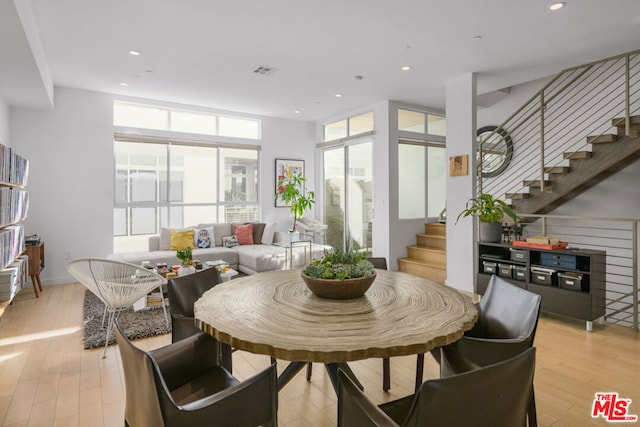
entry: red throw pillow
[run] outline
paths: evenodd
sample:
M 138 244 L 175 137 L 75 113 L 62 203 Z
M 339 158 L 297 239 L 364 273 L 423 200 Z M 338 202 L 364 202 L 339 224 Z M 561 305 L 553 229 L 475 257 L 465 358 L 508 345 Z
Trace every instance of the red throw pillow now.
M 245 225 L 234 226 L 233 233 L 237 236 L 239 245 L 249 245 L 254 244 L 253 237 L 253 224 L 250 223 Z

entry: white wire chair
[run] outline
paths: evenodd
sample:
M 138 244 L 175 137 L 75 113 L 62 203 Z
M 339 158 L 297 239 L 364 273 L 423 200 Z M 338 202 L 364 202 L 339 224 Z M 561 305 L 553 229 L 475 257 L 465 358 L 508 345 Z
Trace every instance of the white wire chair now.
M 130 307 L 137 301 L 155 289 L 159 290 L 162 296 L 162 285 L 166 285 L 166 279 L 153 271 L 137 265 L 120 261 L 98 258 L 83 258 L 70 261 L 67 265 L 68 272 L 94 294 L 105 304 L 105 312 L 103 316 L 102 326 L 104 327 L 104 321 L 107 313 L 109 314 L 103 358 L 106 358 L 106 351 L 114 325 L 114 321 L 120 312 Z M 166 324 L 169 324 L 164 298 L 162 297 L 162 305 Z

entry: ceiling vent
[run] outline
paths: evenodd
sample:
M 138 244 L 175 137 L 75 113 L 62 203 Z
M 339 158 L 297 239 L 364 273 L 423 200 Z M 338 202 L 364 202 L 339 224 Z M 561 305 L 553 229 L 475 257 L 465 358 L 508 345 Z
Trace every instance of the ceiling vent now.
M 256 74 L 267 76 L 273 74 L 278 69 L 268 66 L 261 65 L 252 71 Z

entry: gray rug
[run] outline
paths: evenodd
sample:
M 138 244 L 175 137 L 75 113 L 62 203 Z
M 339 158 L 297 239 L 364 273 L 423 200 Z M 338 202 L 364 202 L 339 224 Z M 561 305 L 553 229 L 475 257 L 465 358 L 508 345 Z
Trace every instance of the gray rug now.
M 125 334 L 131 339 L 138 339 L 163 334 L 170 332 L 171 328 L 166 326 L 162 307 L 156 307 L 135 312 L 132 308 L 125 311 L 121 312 L 118 318 L 121 325 L 124 329 Z M 104 309 L 104 304 L 91 292 L 85 289 L 84 310 L 84 317 L 83 340 L 84 348 L 87 349 L 104 346 L 105 342 L 107 320 L 105 320 L 105 327 L 101 327 Z M 115 343 L 115 337 L 112 332 L 109 342 L 110 345 Z M 168 310 L 167 306 L 167 315 L 169 315 Z

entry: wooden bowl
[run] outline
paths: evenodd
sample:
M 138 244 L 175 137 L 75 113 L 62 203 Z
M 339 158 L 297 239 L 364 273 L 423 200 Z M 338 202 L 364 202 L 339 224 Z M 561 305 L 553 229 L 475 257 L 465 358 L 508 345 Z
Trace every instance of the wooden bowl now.
M 331 299 L 351 299 L 363 296 L 377 277 L 377 273 L 365 277 L 348 279 L 321 279 L 308 276 L 301 272 L 301 276 L 310 291 L 319 297 Z

